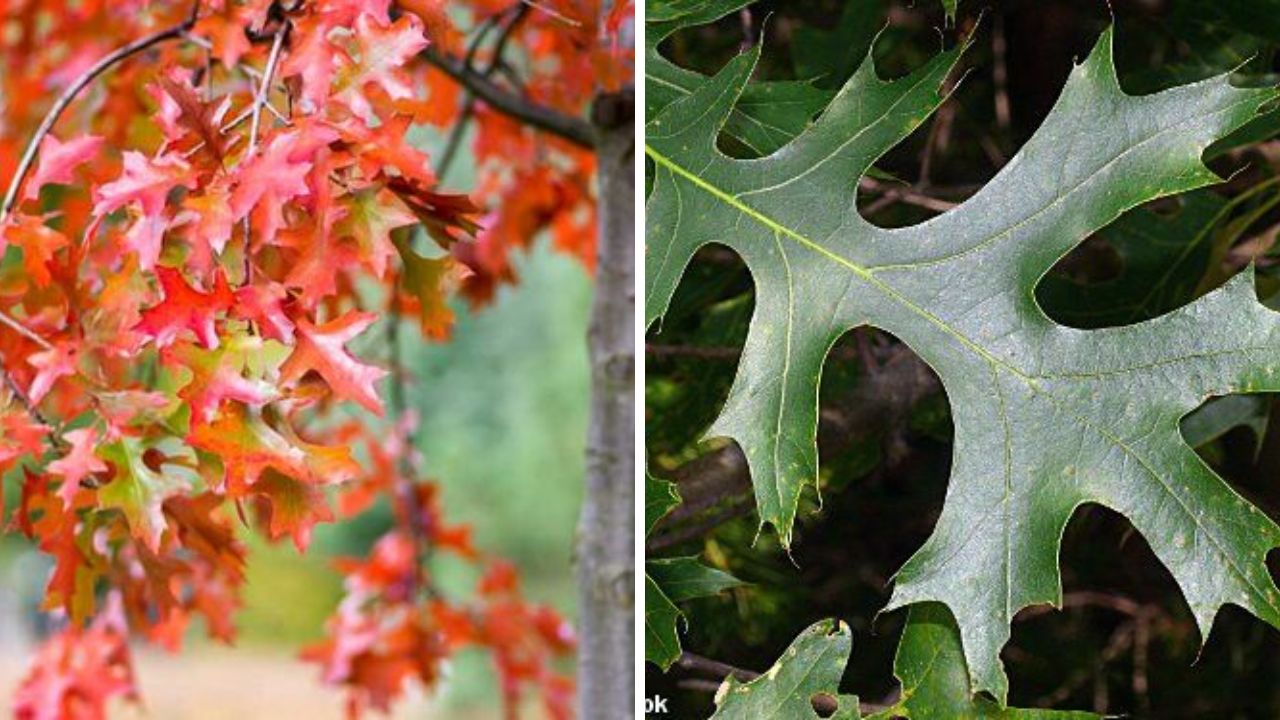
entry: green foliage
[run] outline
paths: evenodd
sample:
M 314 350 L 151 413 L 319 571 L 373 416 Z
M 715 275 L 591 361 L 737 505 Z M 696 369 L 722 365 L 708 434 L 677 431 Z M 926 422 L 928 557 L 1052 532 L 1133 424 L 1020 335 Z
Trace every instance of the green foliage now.
M 717 710 L 713 717 L 723 720 L 751 720 L 770 717 L 804 719 L 815 719 L 820 717 L 811 705 L 811 698 L 816 695 L 830 695 L 839 705 L 831 717 L 846 720 L 860 718 L 858 700 L 855 696 L 836 696 L 834 692 L 839 682 L 852 647 L 852 635 L 847 625 L 823 620 L 807 629 L 798 636 L 769 671 L 749 683 L 740 683 L 731 676 L 717 692 Z
M 1082 720 L 1100 717 L 1092 713 L 1048 711 L 1005 708 L 983 697 L 972 696 L 968 691 L 969 686 L 959 632 L 947 609 L 937 604 L 929 603 L 912 607 L 895 660 L 895 674 L 901 684 L 900 700 L 893 706 L 871 717 L 887 719 L 901 717 L 917 720 L 968 718 L 988 720 Z
M 945 608 L 936 604 L 924 604 L 911 608 L 894 665 L 900 685 L 899 699 L 894 705 L 865 716 L 860 713 L 858 697 L 838 694 L 838 687 L 852 648 L 852 633 L 847 625 L 828 620 L 819 622 L 801 632 L 768 672 L 745 685 L 729 677 L 716 695 L 717 710 L 713 718 L 752 720 L 765 717 L 794 719 L 826 717 L 852 719 L 864 717 L 880 720 L 907 718 L 914 720 L 1084 720 L 1101 717 L 1087 712 L 1068 712 L 1004 708 L 987 698 L 971 696 L 958 629 Z M 832 714 L 820 716 L 812 705 L 813 698 L 826 695 L 829 712 L 833 700 L 836 706 Z
M 675 603 L 712 596 L 743 584 L 730 574 L 703 564 L 694 556 L 648 560 L 645 566 L 645 636 L 646 660 L 666 669 L 680 657 L 681 649 L 677 625 L 683 616 Z M 679 504 L 680 499 L 673 483 L 647 475 L 645 493 L 646 538 L 660 519 Z
M 863 220 L 849 196 L 874 162 L 913 132 L 943 101 L 939 90 L 964 48 L 946 51 L 905 77 L 886 83 L 866 60 L 815 121 L 777 153 L 760 159 L 734 159 L 717 150 L 717 141 L 750 88 L 759 50 L 746 52 L 647 117 L 646 150 L 653 172 L 647 215 L 647 323 L 661 319 L 693 254 L 709 243 L 725 243 L 744 259 L 755 285 L 755 311 L 734 386 L 709 435 L 733 438 L 747 455 L 760 517 L 789 544 L 803 490 L 818 485 L 816 435 L 819 374 L 830 347 L 849 329 L 867 324 L 894 333 L 942 376 L 955 427 L 955 458 L 946 505 L 932 536 L 897 574 L 890 609 L 931 601 L 946 604 L 957 619 L 971 691 L 989 691 L 1003 704 L 1008 686 L 999 658 L 1013 616 L 1027 605 L 1062 602 L 1057 553 L 1064 526 L 1080 505 L 1095 502 L 1124 514 L 1142 534 L 1182 590 L 1204 638 L 1222 604 L 1234 603 L 1280 626 L 1280 597 L 1263 564 L 1267 552 L 1280 544 L 1280 529 L 1209 470 L 1179 433 L 1179 421 L 1208 396 L 1280 390 L 1280 321 L 1255 298 L 1251 269 L 1187 307 L 1121 328 L 1084 331 L 1050 321 L 1033 298 L 1037 281 L 1085 237 L 1146 201 L 1202 187 L 1219 180 L 1199 159 L 1209 145 L 1251 122 L 1276 96 L 1274 90 L 1233 87 L 1224 76 L 1147 95 L 1128 95 L 1119 88 L 1108 30 L 1088 58 L 1073 71 L 1048 119 L 994 180 L 958 208 L 922 224 L 886 231 Z M 1221 201 L 1204 195 L 1206 218 L 1170 230 L 1205 234 L 1205 242 L 1176 241 L 1190 248 L 1189 262 L 1211 264 L 1214 244 L 1204 229 L 1218 225 Z M 663 20 L 681 27 L 714 18 L 724 3 L 683 4 L 685 15 Z M 1178 304 L 1164 300 L 1137 308 L 1155 314 Z M 1169 267 L 1166 262 L 1126 269 L 1135 274 Z

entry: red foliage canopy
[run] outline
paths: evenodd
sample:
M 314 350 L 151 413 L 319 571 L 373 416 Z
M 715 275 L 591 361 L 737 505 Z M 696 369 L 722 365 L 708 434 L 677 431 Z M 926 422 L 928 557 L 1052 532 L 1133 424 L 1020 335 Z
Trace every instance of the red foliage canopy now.
M 211 637 L 231 640 L 246 556 L 235 517 L 306 549 L 314 524 L 335 518 L 329 499 L 338 487 L 340 515 L 362 512 L 380 493 L 392 497 L 398 522 L 366 559 L 343 562 L 348 594 L 331 621 L 329 640 L 306 651 L 328 682 L 348 687 L 350 712 L 388 707 L 409 682 L 434 683 L 443 659 L 465 645 L 491 650 L 511 714 L 524 686 L 538 686 L 553 717 L 570 716 L 571 682 L 554 671 L 552 659 L 573 650 L 572 631 L 551 611 L 523 601 L 513 568 L 474 549 L 468 530 L 443 523 L 433 484 L 421 478 L 411 448 L 412 414 L 393 400 L 387 420 L 379 387 L 389 373 L 359 350 L 382 313 L 413 316 L 428 338 L 448 338 L 455 292 L 480 305 L 515 276 L 510 255 L 546 229 L 557 247 L 592 266 L 594 251 L 593 155 L 580 134 L 541 131 L 511 108 L 528 106 L 579 123 L 592 96 L 631 81 L 633 51 L 619 41 L 631 4 L 584 0 L 459 0 L 291 0 L 16 0 L 0 9 L 0 178 L 13 178 L 0 213 L 0 473 L 22 484 L 7 527 L 25 534 L 54 561 L 43 607 L 67 622 L 40 652 L 16 699 L 18 718 L 101 718 L 108 699 L 136 697 L 127 639 L 131 632 L 176 649 L 192 616 L 203 616 Z M 470 196 L 440 188 L 441 169 L 409 139 L 414 127 L 428 124 L 454 134 L 473 121 L 478 183 Z M 474 599 L 445 599 L 432 583 L 425 559 L 439 549 L 488 568 Z M 334 423 L 327 410 L 350 402 L 372 413 L 363 422 Z M 504 92 L 512 104 L 488 102 L 458 78 Z M 393 383 L 407 381 L 392 352 Z

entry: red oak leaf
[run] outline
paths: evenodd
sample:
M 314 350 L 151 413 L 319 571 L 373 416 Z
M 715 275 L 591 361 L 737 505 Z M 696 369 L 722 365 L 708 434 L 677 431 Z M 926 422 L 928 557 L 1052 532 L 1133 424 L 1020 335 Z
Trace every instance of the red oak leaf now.
M 158 304 L 142 312 L 140 321 L 134 329 L 152 337 L 158 347 L 164 347 L 172 343 L 183 330 L 191 330 L 205 347 L 210 349 L 218 347 L 219 342 L 216 330 L 216 314 L 232 309 L 235 299 L 224 275 L 220 270 L 215 273 L 215 283 L 212 291 L 204 292 L 196 289 L 187 283 L 180 271 L 159 265 L 155 270 L 163 292 L 163 300 Z
M 39 164 L 24 188 L 23 200 L 35 199 L 43 186 L 50 183 L 69 184 L 74 181 L 72 170 L 97 156 L 101 150 L 104 140 L 101 136 L 83 135 L 64 142 L 59 141 L 54 135 L 49 133 L 41 143 L 39 153 Z
M 337 138 L 337 132 L 317 124 L 310 124 L 305 126 L 299 125 L 297 130 L 276 135 L 258 154 L 246 160 L 237 168 L 235 186 L 231 194 L 230 205 L 233 216 L 238 220 L 256 209 L 261 220 L 260 233 L 265 242 L 272 243 L 278 229 L 284 224 L 282 209 L 287 202 L 310 193 L 307 177 L 317 150 Z
M 63 482 L 57 493 L 67 508 L 71 509 L 76 494 L 79 490 L 83 479 L 96 473 L 107 472 L 108 466 L 94 454 L 99 438 L 98 432 L 92 426 L 66 432 L 61 436 L 72 446 L 66 455 L 50 463 L 47 467 L 49 472 L 62 478 Z
M 68 239 L 60 232 L 44 224 L 43 218 L 27 215 L 18 215 L 15 219 L 0 226 L 0 254 L 8 244 L 21 248 L 23 255 L 23 266 L 27 273 L 38 287 L 45 287 L 51 282 L 52 278 L 48 265 L 54 254 L 59 250 L 69 245 Z
M 186 229 L 187 240 L 191 248 L 190 267 L 205 276 L 214 269 L 216 256 L 221 254 L 232 235 L 235 219 L 230 204 L 231 193 L 225 176 L 220 175 L 204 186 L 199 194 L 192 194 L 183 199 L 182 209 L 175 218 L 174 224 L 182 226 Z
M 450 4 L 442 0 L 402 0 L 398 4 L 422 20 L 425 28 L 425 33 L 431 42 L 445 52 L 456 54 L 462 49 L 462 36 L 449 18 L 448 8 Z
M 273 468 L 287 476 L 307 478 L 310 474 L 304 453 L 263 420 L 260 413 L 232 402 L 211 423 L 194 423 L 188 439 L 191 445 L 219 457 L 225 469 L 225 481 L 223 490 L 229 497 L 244 497 L 268 468 Z
M 150 159 L 137 151 L 126 151 L 123 155 L 123 174 L 118 180 L 99 186 L 95 193 L 94 215 L 102 217 L 135 202 L 145 217 L 160 217 L 168 195 L 176 187 L 195 187 L 196 182 L 189 164 L 175 155 L 163 155 L 155 159 Z
M 75 374 L 77 370 L 77 347 L 73 344 L 60 342 L 49 348 L 28 358 L 28 363 L 38 370 L 28 390 L 28 398 L 33 405 L 39 403 L 49 392 L 59 378 Z
M 297 322 L 298 343 L 293 352 L 281 368 L 282 382 L 295 385 L 308 371 L 314 371 L 322 377 L 337 397 L 355 401 L 380 416 L 384 409 L 373 386 L 388 373 L 383 369 L 361 363 L 348 352 L 344 345 L 371 325 L 377 317 L 373 314 L 354 311 L 318 327 L 303 319 Z
M 24 456 L 39 457 L 43 452 L 45 439 L 50 429 L 36 420 L 31 413 L 16 405 L 0 409 L 0 475 L 12 465 L 14 461 Z
M 294 342 L 294 324 L 285 313 L 284 306 L 288 299 L 286 289 L 275 281 L 266 283 L 245 286 L 235 291 L 235 304 L 232 309 L 232 313 L 235 317 L 256 323 L 260 331 L 264 337 L 277 340 L 290 345 Z
M 427 46 L 421 22 L 415 15 L 405 15 L 389 25 L 384 25 L 371 14 L 364 13 L 356 20 L 354 34 L 358 48 L 359 60 L 343 68 L 337 84 L 341 88 L 334 97 L 348 106 L 355 115 L 370 123 L 377 119 L 366 93 L 366 85 L 375 85 L 392 100 L 413 98 L 413 87 L 400 68 Z
M 391 240 L 391 232 L 398 228 L 416 224 L 417 220 L 391 192 L 374 188 L 369 188 L 349 194 L 339 200 L 344 211 L 336 229 L 340 237 L 350 237 L 355 240 L 360 250 L 361 257 L 375 276 L 380 278 L 385 275 L 388 261 L 396 252 Z
M 254 491 L 260 494 L 264 505 L 263 511 L 267 521 L 267 534 L 273 540 L 290 535 L 299 551 L 305 551 L 309 545 L 314 524 L 325 522 L 331 522 L 334 518 L 324 493 L 321 488 L 268 469 L 254 485 Z
M 448 302 L 448 294 L 465 276 L 467 272 L 459 262 L 449 255 L 436 258 L 423 258 L 405 241 L 396 239 L 395 243 L 402 260 L 401 285 L 397 298 L 397 306 L 404 315 L 417 314 L 420 328 L 427 337 L 437 340 L 448 339 L 454 322 L 454 313 Z
M 232 497 L 241 497 L 249 493 L 267 470 L 271 469 L 296 480 L 313 484 L 341 483 L 356 476 L 360 470 L 346 447 L 312 445 L 295 437 L 286 427 L 283 433 L 267 424 L 260 413 L 235 402 L 225 406 L 213 423 L 194 425 L 187 439 L 192 446 L 220 457 L 225 468 L 225 492 Z
M 236 538 L 235 532 L 229 523 L 215 515 L 224 502 L 224 497 L 207 492 L 193 497 L 175 496 L 165 501 L 163 508 L 171 526 L 184 547 L 198 554 L 222 573 L 237 580 L 242 579 L 245 565 L 245 548 Z
M 340 127 L 344 140 L 352 145 L 354 158 L 365 177 L 372 178 L 388 174 L 393 168 L 402 177 L 423 187 L 432 187 L 437 183 L 429 157 L 409 140 L 409 130 L 413 123 L 413 118 L 398 115 L 371 129 L 361 120 L 354 119 Z
M 140 211 L 140 215 L 131 226 L 126 236 L 126 245 L 137 254 L 141 268 L 149 271 L 159 257 L 163 235 L 170 222 L 163 212 L 169 193 L 178 187 L 194 188 L 197 182 L 190 165 L 176 155 L 164 155 L 153 160 L 135 151 L 125 151 L 124 156 L 124 170 L 120 179 L 100 186 L 95 192 L 94 214 L 96 219 L 87 232 L 91 235 L 97 224 L 107 215 L 127 206 L 136 206 Z
M 330 17 L 306 17 L 297 26 L 297 41 L 281 65 L 280 73 L 282 77 L 299 77 L 301 81 L 300 107 L 304 112 L 313 113 L 322 108 L 329 94 L 337 67 L 336 59 L 343 50 L 328 40 L 328 31 L 332 26 Z
M 14 720 L 61 720 L 65 718 L 88 720 L 104 720 L 108 702 L 115 698 L 137 701 L 137 692 L 124 619 L 117 603 L 115 610 L 103 614 L 87 629 L 70 627 L 50 637 L 37 652 L 30 669 L 18 688 L 14 703 Z
M 259 407 L 279 396 L 273 386 L 264 381 L 245 377 L 243 373 L 247 354 L 261 350 L 261 339 L 247 338 L 236 338 L 234 350 L 230 348 L 207 350 L 185 343 L 177 344 L 165 356 L 166 363 L 176 362 L 191 371 L 192 379 L 178 391 L 178 396 L 187 402 L 191 409 L 192 420 L 199 423 L 211 423 L 225 400 L 236 400 L 252 407 Z
M 218 103 L 206 102 L 199 97 L 189 83 L 163 75 L 158 80 L 162 92 L 176 111 L 171 126 L 166 129 L 174 149 L 186 156 L 199 155 L 220 167 L 225 159 L 232 136 L 221 133 L 221 126 L 231 101 L 229 96 Z

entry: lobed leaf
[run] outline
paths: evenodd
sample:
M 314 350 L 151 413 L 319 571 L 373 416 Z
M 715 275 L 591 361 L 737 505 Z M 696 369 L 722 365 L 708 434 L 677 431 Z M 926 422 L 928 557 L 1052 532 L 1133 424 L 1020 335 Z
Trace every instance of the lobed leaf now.
M 756 308 L 734 386 L 709 435 L 733 438 L 748 458 L 761 518 L 789 545 L 800 491 L 817 481 L 816 400 L 822 362 L 834 341 L 850 329 L 868 324 L 898 336 L 938 373 L 948 394 L 955 425 L 955 457 L 945 505 L 933 534 L 897 574 L 889 609 L 925 602 L 943 602 L 957 618 L 972 691 L 990 691 L 1003 705 L 1008 685 L 999 657 L 1012 617 L 1025 606 L 1062 601 L 1057 549 L 1067 521 L 1082 503 L 1100 503 L 1128 517 L 1177 581 L 1205 637 L 1220 606 L 1231 602 L 1280 627 L 1280 595 L 1267 572 L 1265 555 L 1280 544 L 1280 528 L 1236 493 L 1201 460 L 1179 433 L 1179 420 L 1209 396 L 1280 390 L 1280 319 L 1255 299 L 1250 269 L 1189 306 L 1134 325 L 1097 330 L 1072 329 L 1052 322 L 1037 304 L 1033 289 L 1046 272 L 1085 237 L 1143 202 L 1217 182 L 1200 157 L 1210 144 L 1251 120 L 1278 96 L 1273 88 L 1237 89 L 1222 76 L 1149 95 L 1129 96 L 1120 89 L 1112 59 L 1112 31 L 1107 30 L 1086 60 L 1073 69 L 1059 100 L 1036 134 L 990 183 L 958 208 L 917 226 L 881 230 L 859 216 L 853 193 L 875 160 L 911 133 L 943 101 L 938 90 L 963 48 L 944 52 L 908 76 L 886 83 L 866 60 L 813 125 L 769 157 L 746 160 L 725 157 L 715 145 L 756 64 L 758 49 L 740 55 L 687 96 L 648 119 L 646 153 L 656 168 L 647 208 L 647 323 L 660 318 L 693 252 L 707 243 L 722 242 L 742 256 L 756 283 Z

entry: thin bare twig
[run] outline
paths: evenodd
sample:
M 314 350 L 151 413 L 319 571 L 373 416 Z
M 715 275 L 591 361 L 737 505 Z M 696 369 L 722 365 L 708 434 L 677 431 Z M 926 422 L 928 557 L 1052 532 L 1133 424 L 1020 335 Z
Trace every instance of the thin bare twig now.
M 676 663 L 680 668 L 690 671 L 712 676 L 720 679 L 732 675 L 741 681 L 748 682 L 759 677 L 760 673 L 740 668 L 686 651 L 682 653 Z
M 6 313 L 0 311 L 0 323 L 5 325 L 27 339 L 35 343 L 45 350 L 52 349 L 52 345 L 48 342 L 21 323 Z
M 534 0 L 520 0 L 524 5 L 538 10 L 560 21 L 573 27 L 579 27 L 583 24 L 579 21 L 569 17 L 550 7 Z
M 257 149 L 262 110 L 266 105 L 271 85 L 281 54 L 281 50 L 290 28 L 289 21 L 283 21 L 275 33 L 267 64 L 263 72 L 261 81 L 251 107 L 249 143 L 245 158 L 251 158 Z M 250 218 L 247 214 L 243 221 L 244 248 L 243 271 L 245 286 L 252 281 L 252 246 Z
M 56 122 L 83 89 L 98 77 L 118 63 L 163 42 L 183 37 L 196 21 L 193 13 L 188 19 L 180 24 L 157 32 L 134 41 L 106 55 L 78 77 L 61 93 L 43 119 L 27 146 L 11 181 L 3 201 L 0 205 L 0 225 L 6 221 L 14 208 L 23 182 L 33 166 L 43 140 L 52 130 Z
M 578 146 L 589 149 L 595 147 L 595 133 L 590 124 L 581 118 L 564 114 L 558 111 L 507 91 L 482 74 L 466 67 L 462 60 L 439 52 L 429 46 L 421 55 L 427 62 L 441 70 L 496 110 L 525 124 L 560 137 Z
M 289 22 L 283 22 L 275 34 L 272 46 L 263 75 L 252 105 L 251 123 L 248 153 L 250 156 L 256 151 L 262 110 L 267 103 L 271 83 L 281 56 L 281 50 L 290 27 Z
M 465 130 L 474 114 L 477 97 L 467 89 L 459 119 L 450 136 L 442 155 L 437 172 L 438 179 L 443 180 L 457 155 Z M 492 56 L 487 67 L 483 72 L 484 77 L 489 78 L 502 65 L 504 52 L 513 33 L 528 14 L 528 5 L 518 5 L 511 18 L 504 27 L 501 34 L 495 43 Z M 468 50 L 464 63 L 465 67 L 474 70 L 473 62 L 481 44 L 493 25 L 489 22 Z
M 873 192 L 881 192 L 884 199 L 890 199 L 894 201 L 900 201 L 937 212 L 944 212 L 956 207 L 957 203 L 930 197 L 910 188 L 902 187 L 895 187 L 868 177 L 863 177 L 859 183 L 860 187 Z

